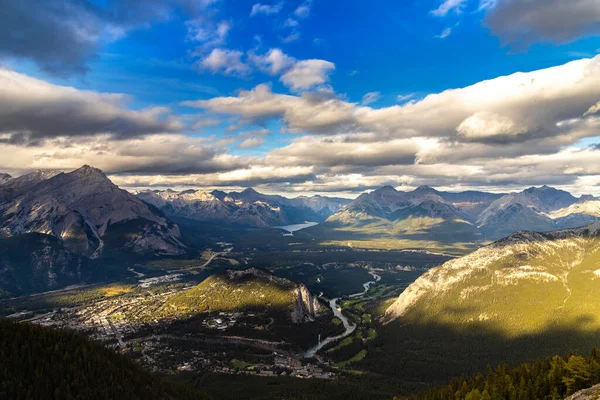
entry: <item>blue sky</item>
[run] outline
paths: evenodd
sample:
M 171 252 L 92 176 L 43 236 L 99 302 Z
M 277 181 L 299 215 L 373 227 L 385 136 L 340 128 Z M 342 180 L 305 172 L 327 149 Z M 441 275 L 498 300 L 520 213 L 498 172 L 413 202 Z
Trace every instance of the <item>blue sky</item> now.
M 574 165 L 571 159 L 594 159 L 598 137 L 594 107 L 600 96 L 590 71 L 595 71 L 600 44 L 600 4 L 587 0 L 574 0 L 566 10 L 559 0 L 425 0 L 381 1 L 285 0 L 280 1 L 232 0 L 67 0 L 62 7 L 39 0 L 26 0 L 9 8 L 6 18 L 20 18 L 25 28 L 4 23 L 0 31 L 0 61 L 5 69 L 7 81 L 20 83 L 32 98 L 23 99 L 23 109 L 0 115 L 0 137 L 6 152 L 20 155 L 0 163 L 0 168 L 16 174 L 36 168 L 75 168 L 80 161 L 98 164 L 124 186 L 176 186 L 239 187 L 253 184 L 271 192 L 330 193 L 350 195 L 385 184 L 410 187 L 425 183 L 452 189 L 476 188 L 495 190 L 547 183 L 578 192 L 599 193 L 600 171 Z M 56 91 L 56 104 L 68 103 L 79 124 L 67 127 L 69 115 L 54 111 L 64 131 L 48 132 L 49 119 L 19 123 L 15 115 L 42 109 L 48 115 L 48 105 L 35 96 L 42 82 Z M 506 81 L 507 93 L 490 83 L 490 91 L 472 85 L 519 72 L 531 73 L 524 82 L 515 77 Z M 552 88 L 539 86 L 536 78 L 552 67 L 557 90 L 563 90 L 550 100 L 545 94 Z M 537 104 L 550 110 L 531 117 L 520 112 Z M 451 113 L 439 97 L 465 104 Z M 173 152 L 152 160 L 158 142 Z M 561 78 L 573 79 L 575 90 L 560 86 Z M 448 175 L 431 173 L 449 164 L 454 171 Z M 74 88 L 84 103 L 68 98 L 68 88 Z M 483 157 L 467 156 L 469 148 L 478 148 Z M 326 152 L 317 158 L 310 152 L 310 146 Z M 550 171 L 551 158 L 565 163 Z M 97 116 L 88 110 L 98 106 Z M 397 148 L 399 155 L 385 153 Z M 442 127 L 441 119 L 453 122 Z M 471 88 L 463 95 L 459 88 Z
M 238 50 L 264 52 L 271 48 L 280 48 L 297 59 L 324 59 L 335 63 L 337 69 L 331 76 L 331 85 L 351 101 L 359 102 L 365 93 L 379 91 L 382 97 L 378 105 L 396 104 L 398 95 L 416 93 L 420 96 L 453 88 L 460 88 L 474 83 L 519 71 L 532 71 L 566 63 L 571 60 L 594 56 L 600 48 L 600 37 L 591 37 L 560 45 L 551 42 L 537 43 L 526 49 L 512 48 L 495 36 L 483 22 L 485 13 L 477 10 L 478 3 L 470 1 L 460 13 L 451 11 L 445 18 L 431 14 L 440 4 L 440 0 L 366 1 L 313 1 L 310 6 L 310 15 L 305 18 L 296 18 L 294 12 L 304 1 L 265 2 L 269 5 L 283 4 L 278 14 L 250 16 L 255 0 L 223 1 L 213 7 L 211 20 L 230 22 L 232 26 L 225 47 Z M 188 14 L 175 8 L 166 20 L 138 27 L 123 38 L 106 43 L 89 64 L 90 71 L 84 75 L 58 78 L 32 67 L 22 69 L 47 80 L 84 89 L 132 94 L 140 107 L 158 104 L 176 104 L 182 100 L 208 98 L 217 94 L 230 95 L 241 89 L 250 89 L 260 83 L 272 81 L 276 91 L 285 91 L 286 87 L 259 71 L 239 79 L 198 70 L 191 55 L 197 44 L 186 37 Z M 298 28 L 285 28 L 287 18 L 298 20 Z M 286 44 L 282 39 L 299 32 L 298 39 Z M 439 37 L 449 27 L 452 33 L 443 39 Z M 173 84 L 160 86 L 163 81 Z

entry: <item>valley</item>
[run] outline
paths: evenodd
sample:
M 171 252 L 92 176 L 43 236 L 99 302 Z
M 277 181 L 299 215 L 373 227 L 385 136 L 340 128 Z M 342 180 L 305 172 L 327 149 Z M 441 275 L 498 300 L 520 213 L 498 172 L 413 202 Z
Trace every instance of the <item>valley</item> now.
M 382 399 L 412 393 L 460 374 L 471 374 L 504 362 L 512 365 L 574 350 L 583 354 L 599 341 L 595 294 L 597 283 L 598 222 L 583 228 L 538 233 L 513 231 L 531 226 L 542 231 L 597 220 L 592 197 L 578 198 L 545 186 L 507 195 L 478 192 L 446 193 L 425 186 L 406 193 L 387 186 L 345 203 L 321 197 L 292 200 L 251 191 L 224 193 L 157 191 L 137 194 L 155 204 L 141 202 L 130 194 L 114 187 L 100 171 L 84 166 L 71 174 L 35 175 L 4 189 L 6 207 L 29 207 L 21 185 L 51 193 L 49 202 L 60 205 L 67 215 L 82 215 L 107 227 L 88 234 L 85 248 L 46 226 L 65 227 L 42 212 L 42 228 L 22 228 L 20 213 L 9 214 L 1 240 L 0 317 L 52 329 L 75 331 L 143 366 L 147 370 L 199 387 L 218 398 L 232 398 L 213 383 L 245 382 L 262 399 L 265 382 L 290 390 L 301 386 L 299 380 L 323 382 L 328 399 L 335 384 L 361 396 Z M 83 180 L 97 182 L 92 206 L 76 196 L 65 198 L 54 179 L 60 183 Z M 133 214 L 118 223 L 99 215 L 109 208 L 102 199 L 106 194 L 133 206 Z M 228 207 L 229 216 L 220 219 L 204 214 L 208 208 Z M 242 208 L 248 220 L 234 222 Z M 163 236 L 160 226 L 169 227 L 172 237 Z M 512 232 L 506 239 L 492 241 L 504 232 Z M 81 229 L 80 221 L 64 229 Z M 364 386 L 367 381 L 378 381 L 377 387 Z M 176 244 L 178 251 L 162 253 Z
M 407 286 L 423 271 L 448 257 L 410 252 L 331 251 L 307 249 L 303 252 L 289 251 L 269 255 L 259 252 L 254 260 L 245 253 L 240 253 L 229 243 L 223 242 L 220 248 L 203 254 L 204 260 L 151 261 L 144 265 L 140 264 L 131 269 L 129 278 L 112 283 L 68 289 L 50 293 L 6 299 L 0 303 L 4 317 L 48 327 L 78 331 L 136 360 L 150 370 L 172 375 L 213 373 L 262 377 L 283 376 L 323 379 L 340 378 L 344 376 L 345 365 L 352 366 L 353 358 L 362 356 L 361 349 L 340 362 L 331 359 L 329 349 L 349 337 L 373 337 L 376 330 L 368 318 L 356 320 L 356 314 L 347 314 L 346 307 L 337 305 L 345 299 L 356 301 L 364 297 L 364 302 L 374 304 Z M 198 297 L 191 294 L 199 284 L 207 284 L 213 276 L 236 269 L 247 274 L 253 265 L 261 265 L 283 279 L 306 283 L 320 310 L 306 322 L 293 324 L 286 315 L 285 308 L 265 308 L 263 299 L 255 308 L 249 303 L 237 304 L 226 294 L 227 303 L 215 308 L 174 313 L 171 304 Z M 375 294 L 381 278 L 383 287 L 394 287 L 392 291 L 382 290 Z M 317 296 L 318 292 L 337 297 L 331 301 Z M 267 302 L 274 306 L 283 292 Z M 210 298 L 225 292 L 219 288 Z M 344 259 L 365 261 L 345 262 Z

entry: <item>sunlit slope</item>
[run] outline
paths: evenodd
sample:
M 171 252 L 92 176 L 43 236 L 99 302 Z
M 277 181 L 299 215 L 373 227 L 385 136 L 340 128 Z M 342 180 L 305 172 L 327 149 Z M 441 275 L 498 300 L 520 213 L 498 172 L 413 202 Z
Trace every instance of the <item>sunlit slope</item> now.
M 400 318 L 404 321 L 425 324 L 447 325 L 455 328 L 484 327 L 508 337 L 514 337 L 526 334 L 536 334 L 555 329 L 572 329 L 591 332 L 600 328 L 600 223 L 588 227 L 542 234 L 538 233 L 520 232 L 464 257 L 450 261 L 439 267 L 429 271 L 411 285 L 387 311 L 387 317 L 391 319 Z
M 243 271 L 230 270 L 223 273 L 212 275 L 194 288 L 173 296 L 166 301 L 165 309 L 175 311 L 179 314 L 192 314 L 227 311 L 231 312 L 248 310 L 267 311 L 276 311 L 289 313 L 293 322 L 300 322 L 313 319 L 320 308 L 317 300 L 313 297 L 305 286 L 273 275 L 266 271 L 253 268 Z

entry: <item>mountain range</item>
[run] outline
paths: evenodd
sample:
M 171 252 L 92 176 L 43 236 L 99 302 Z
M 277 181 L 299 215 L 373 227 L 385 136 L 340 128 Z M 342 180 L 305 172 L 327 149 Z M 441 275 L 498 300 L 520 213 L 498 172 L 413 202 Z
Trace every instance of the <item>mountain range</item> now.
M 487 240 L 495 240 L 521 230 L 547 231 L 577 227 L 592 223 L 600 219 L 600 200 L 591 196 L 574 197 L 570 193 L 545 186 L 537 188 L 533 187 L 518 193 L 499 194 L 471 191 L 455 193 L 439 191 L 427 186 L 422 186 L 412 191 L 399 191 L 390 186 L 386 186 L 369 193 L 364 193 L 337 213 L 331 216 L 318 227 L 311 228 L 313 232 L 324 231 L 329 238 L 350 239 L 370 238 L 377 239 L 402 239 L 414 242 L 424 240 L 430 243 L 434 241 L 446 243 L 480 243 Z
M 178 226 L 166 218 L 161 212 L 113 184 L 100 170 L 86 166 L 68 173 L 57 171 L 38 171 L 15 178 L 6 179 L 0 186 L 0 290 L 12 294 L 19 294 L 56 289 L 86 281 L 106 278 L 110 269 L 106 262 L 101 266 L 91 261 L 103 259 L 109 255 L 141 257 L 185 254 L 188 250 L 182 241 Z
M 177 217 L 203 221 L 218 221 L 260 227 L 282 226 L 307 222 L 321 222 L 341 209 L 351 201 L 341 198 L 332 198 L 320 196 L 288 198 L 277 195 L 268 195 L 259 193 L 252 188 L 248 188 L 241 192 L 234 192 L 228 193 L 216 190 L 211 192 L 199 190 L 188 190 L 179 192 L 170 189 L 153 191 L 149 190 L 138 192 L 137 197 L 158 208 L 170 217 Z

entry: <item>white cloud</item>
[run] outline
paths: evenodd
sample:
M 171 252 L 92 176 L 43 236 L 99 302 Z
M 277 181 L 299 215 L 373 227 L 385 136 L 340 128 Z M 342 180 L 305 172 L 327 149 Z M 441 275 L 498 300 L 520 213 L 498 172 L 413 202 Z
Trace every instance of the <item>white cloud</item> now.
M 184 129 L 184 124 L 172 115 L 169 109 L 162 107 L 155 107 L 137 111 L 133 111 L 126 108 L 128 97 L 122 94 L 106 93 L 79 90 L 72 87 L 55 85 L 10 70 L 0 69 L 0 134 L 4 135 L 0 140 L 6 142 L 20 142 L 32 144 L 36 141 L 59 136 L 82 136 L 107 133 L 115 137 L 123 138 L 161 132 L 176 132 Z
M 526 47 L 537 42 L 569 43 L 581 37 L 592 36 L 600 34 L 600 2 L 593 0 L 500 0 L 491 1 L 487 0 L 482 2 L 480 8 L 486 11 L 485 24 L 489 26 L 492 32 L 501 38 L 503 42 L 517 48 Z
M 583 116 L 590 116 L 596 114 L 600 112 L 600 100 L 599 102 L 592 106 L 585 112 Z
M 202 109 L 197 117 L 185 116 L 191 126 L 199 128 L 222 122 L 234 124 L 237 131 L 249 124 L 263 127 L 268 120 L 280 120 L 284 129 L 294 133 L 285 146 L 268 152 L 265 156 L 236 156 L 228 153 L 225 147 L 254 148 L 266 143 L 267 130 L 247 131 L 235 136 L 200 138 L 178 134 L 185 126 L 162 107 L 133 112 L 125 107 L 126 96 L 82 91 L 50 84 L 14 73 L 0 72 L 0 169 L 73 168 L 85 163 L 95 165 L 113 174 L 119 183 L 130 185 L 166 184 L 171 185 L 218 186 L 262 184 L 271 191 L 286 190 L 293 184 L 293 190 L 331 192 L 362 191 L 388 183 L 398 186 L 426 184 L 453 189 L 515 190 L 529 185 L 550 184 L 576 191 L 600 194 L 596 185 L 600 182 L 600 150 L 592 146 L 581 150 L 580 141 L 585 138 L 587 143 L 599 142 L 600 56 L 542 70 L 505 76 L 457 89 L 451 89 L 400 105 L 376 109 L 349 102 L 329 92 L 303 92 L 297 95 L 276 94 L 265 84 L 234 95 L 184 103 Z M 301 62 L 273 49 L 251 62 L 271 74 L 284 76 Z M 22 131 L 36 132 L 40 140 L 33 146 L 26 146 L 10 133 Z M 226 73 L 225 64 L 214 62 L 217 72 Z M 404 102 L 413 96 L 403 95 L 397 99 Z M 243 63 L 243 54 L 233 57 Z
M 282 10 L 283 3 L 279 3 L 271 5 L 257 3 L 253 5 L 250 14 L 251 17 L 258 15 L 272 15 L 277 14 Z
M 307 0 L 302 4 L 298 7 L 295 9 L 294 14 L 299 18 L 306 18 L 310 15 L 312 3 L 312 0 Z
M 212 141 L 204 138 L 193 138 L 179 134 L 157 134 L 144 137 L 119 140 L 112 140 L 109 135 L 100 135 L 84 138 L 67 138 L 61 137 L 50 140 L 39 146 L 33 147 L 19 146 L 0 143 L 0 152 L 4 155 L 0 161 L 0 168 L 13 170 L 26 169 L 73 169 L 85 164 L 91 164 L 109 173 L 136 173 L 159 174 L 186 173 L 213 173 L 247 167 L 241 158 L 229 155 L 211 147 Z
M 302 131 L 321 132 L 341 129 L 351 122 L 354 109 L 354 105 L 322 93 L 304 93 L 300 96 L 285 95 L 273 93 L 268 85 L 262 84 L 249 91 L 241 91 L 237 97 L 221 97 L 205 100 L 184 102 L 183 105 L 202 108 L 206 109 L 211 112 L 239 116 L 248 122 L 258 122 L 274 118 L 281 119 L 285 122 L 288 128 L 294 131 Z
M 469 0 L 444 0 L 437 9 L 430 11 L 433 15 L 441 17 L 445 17 L 449 12 L 453 11 L 459 15 L 468 1 Z
M 199 65 L 202 69 L 210 70 L 213 74 L 218 73 L 233 76 L 244 76 L 250 73 L 252 69 L 246 64 L 242 60 L 243 53 L 241 51 L 224 49 L 213 49 L 210 54 L 200 60 Z
M 427 96 L 422 100 L 399 106 L 394 106 L 381 109 L 360 108 L 355 111 L 355 119 L 357 124 L 363 131 L 368 130 L 395 136 L 427 136 L 452 137 L 457 128 L 468 118 L 480 112 L 487 112 L 499 115 L 511 120 L 514 125 L 511 130 L 522 133 L 505 139 L 521 141 L 538 137 L 550 137 L 565 134 L 566 126 L 558 125 L 562 121 L 581 117 L 600 97 L 600 56 L 593 59 L 583 59 L 555 67 L 528 73 L 520 73 L 480 82 L 467 88 L 447 90 L 441 93 Z
M 303 60 L 298 62 L 280 78 L 282 82 L 293 90 L 303 90 L 310 89 L 328 82 L 330 73 L 332 73 L 335 69 L 335 65 L 329 61 L 314 59 L 309 60 Z
M 262 137 L 250 137 L 242 141 L 238 146 L 238 148 L 243 149 L 249 149 L 258 147 L 262 146 L 265 142 L 265 139 Z
M 363 96 L 361 104 L 366 105 L 373 103 L 377 101 L 381 98 L 381 96 L 380 92 L 369 92 Z
M 294 31 L 292 32 L 286 36 L 280 38 L 281 42 L 286 43 L 291 43 L 296 41 L 300 39 L 301 35 L 301 33 L 297 31 Z
M 401 103 L 409 100 L 415 96 L 415 93 L 410 93 L 408 94 L 402 95 L 402 94 L 397 96 L 397 101 Z
M 452 29 L 453 28 L 449 27 L 445 29 L 438 35 L 436 37 L 440 39 L 444 39 L 451 35 L 452 33 Z
M 490 112 L 480 111 L 470 116 L 461 123 L 457 128 L 458 134 L 467 138 L 479 138 L 486 137 L 510 135 L 512 136 L 522 134 L 526 132 L 526 128 L 522 126 L 519 126 L 512 120 L 509 117 Z
M 283 25 L 285 27 L 294 28 L 299 26 L 299 22 L 296 20 L 292 18 L 287 18 Z
M 272 48 L 274 49 L 270 49 L 268 53 L 262 56 L 252 54 L 250 58 L 255 65 L 260 69 L 272 75 L 277 75 L 283 71 L 288 69 L 294 65 L 296 61 L 295 59 L 287 55 L 277 48 Z

